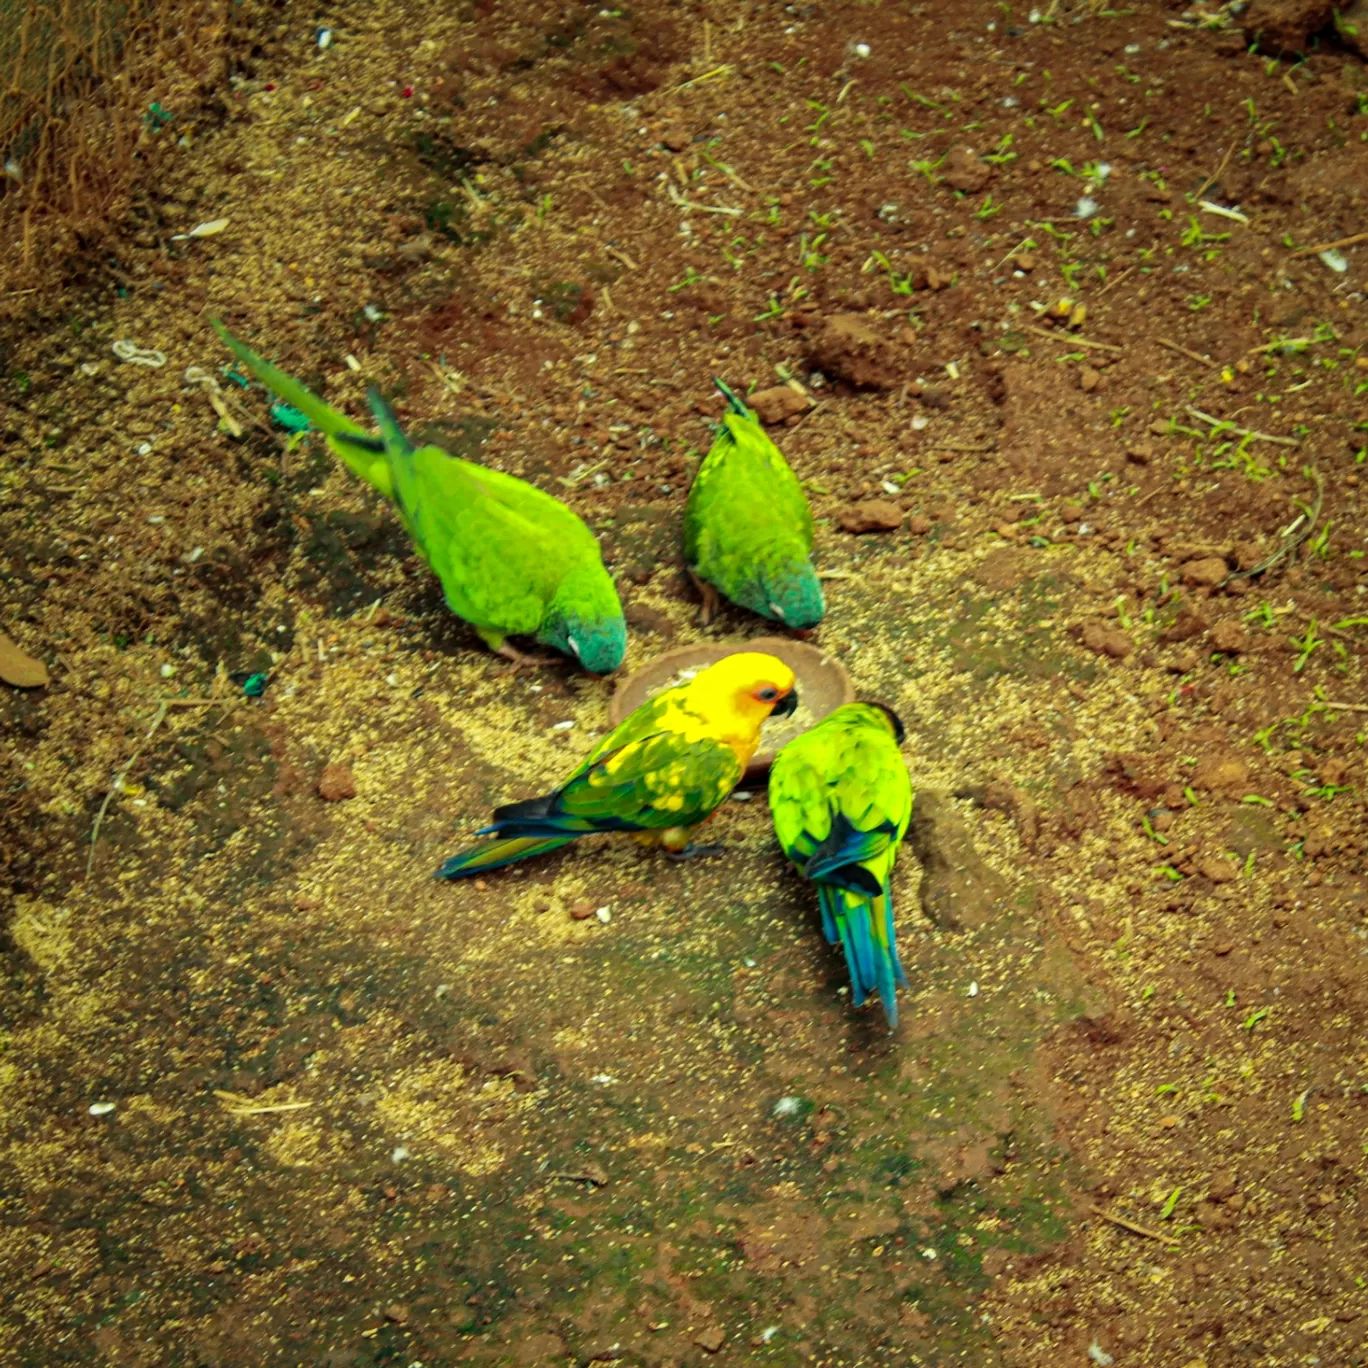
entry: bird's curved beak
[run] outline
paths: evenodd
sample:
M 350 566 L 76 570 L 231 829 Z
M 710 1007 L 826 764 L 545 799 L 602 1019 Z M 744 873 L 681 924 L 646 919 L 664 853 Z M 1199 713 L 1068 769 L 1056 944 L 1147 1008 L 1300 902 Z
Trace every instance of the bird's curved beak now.
M 771 713 L 771 717 L 784 717 L 792 715 L 796 711 L 798 704 L 798 696 L 796 687 L 776 703 Z

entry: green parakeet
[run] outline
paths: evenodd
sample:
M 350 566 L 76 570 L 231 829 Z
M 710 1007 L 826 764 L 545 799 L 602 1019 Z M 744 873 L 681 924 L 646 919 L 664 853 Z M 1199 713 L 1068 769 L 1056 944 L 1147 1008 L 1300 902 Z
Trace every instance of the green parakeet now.
M 609 673 L 621 664 L 626 647 L 626 626 L 617 592 L 604 566 L 598 542 L 577 514 L 554 498 L 517 477 L 460 459 L 433 445 L 415 448 L 401 432 L 396 416 L 376 390 L 368 400 L 382 435 L 378 440 L 233 337 L 218 320 L 210 320 L 216 332 L 241 363 L 288 404 L 302 412 L 325 437 L 330 448 L 356 474 L 393 502 L 418 551 L 440 580 L 450 610 L 473 625 L 490 648 L 518 663 L 535 663 L 508 643 L 508 636 L 529 636 L 576 658 L 593 673 Z
M 456 880 L 554 850 L 591 833 L 632 833 L 641 842 L 679 854 L 687 850 L 691 832 L 721 804 L 740 779 L 759 742 L 761 728 L 771 715 L 788 716 L 797 708 L 794 672 L 776 657 L 757 652 L 736 652 L 719 660 L 686 683 L 670 688 L 641 704 L 603 740 L 553 793 L 496 808 L 493 823 L 477 834 L 493 837 L 446 860 L 436 877 Z
M 779 844 L 799 872 L 816 884 L 826 937 L 831 944 L 842 944 L 850 973 L 854 1005 L 859 1006 L 873 993 L 881 998 L 890 1029 L 897 1024 L 896 986 L 907 986 L 896 948 L 890 881 L 892 869 L 911 816 L 914 791 L 899 747 L 906 732 L 896 713 L 880 704 L 855 703 L 844 705 L 779 751 L 769 777 L 769 800 Z
M 685 513 L 685 558 L 704 598 L 704 623 L 716 609 L 717 591 L 742 607 L 799 631 L 816 627 L 824 613 L 823 591 L 812 563 L 813 519 L 798 479 L 752 412 L 719 378 L 714 381 L 732 408 L 725 414 L 713 444 L 694 478 Z

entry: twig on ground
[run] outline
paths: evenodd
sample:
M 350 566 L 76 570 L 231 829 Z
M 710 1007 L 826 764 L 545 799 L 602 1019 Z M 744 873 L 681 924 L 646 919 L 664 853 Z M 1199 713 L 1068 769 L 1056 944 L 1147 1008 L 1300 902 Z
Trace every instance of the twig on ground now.
M 1155 338 L 1156 344 L 1209 367 L 1214 367 L 1217 363 L 1211 359 L 1168 339 L 1162 338 Z
M 1349 246 L 1368 241 L 1368 232 L 1363 232 L 1339 239 L 1296 250 L 1291 253 L 1291 257 L 1296 258 L 1318 254 L 1322 252 Z
M 1255 440 L 1260 440 L 1284 446 L 1297 447 L 1301 445 L 1298 439 L 1268 434 L 1238 427 L 1189 405 L 1186 410 L 1195 417 L 1209 424 L 1214 428 L 1219 427 L 1240 436 Z
M 1179 1241 L 1175 1238 L 1124 1217 L 1111 1213 L 1095 1205 L 1090 1210 L 1098 1217 L 1133 1233 L 1156 1240 L 1170 1247 L 1179 1247 Z
M 1323 483 L 1315 466 L 1306 468 L 1315 488 L 1315 502 L 1310 510 L 1299 504 L 1300 511 L 1297 517 L 1284 532 L 1284 543 L 1277 550 L 1250 569 L 1233 571 L 1221 583 L 1221 588 L 1235 578 L 1251 578 L 1266 571 L 1285 558 L 1294 554 L 1312 535 L 1319 520 L 1323 504 Z
M 223 701 L 215 699 L 162 699 L 159 704 L 149 728 L 129 759 L 115 777 L 101 804 L 92 827 L 85 877 L 89 878 L 92 871 L 99 833 L 108 808 L 135 763 L 166 717 L 169 709 L 173 707 L 186 707 L 213 706 Z
M 1098 293 L 1099 298 L 1106 293 L 1123 282 L 1138 269 L 1138 266 L 1132 266 L 1105 285 Z
M 1053 331 L 1034 325 L 1026 324 L 1025 330 L 1061 343 L 1120 354 L 1124 351 L 1123 347 L 1066 333 Z
M 1217 182 L 1224 171 L 1234 151 L 1234 143 L 1232 142 L 1214 173 L 1206 179 L 1192 198 L 1194 202 L 1199 201 L 1208 188 Z

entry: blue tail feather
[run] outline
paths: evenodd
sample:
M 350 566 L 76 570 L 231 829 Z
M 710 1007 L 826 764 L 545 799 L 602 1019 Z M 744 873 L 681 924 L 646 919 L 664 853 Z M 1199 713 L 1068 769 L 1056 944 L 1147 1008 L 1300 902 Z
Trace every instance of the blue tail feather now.
M 825 935 L 830 944 L 842 946 L 850 977 L 853 1006 L 860 1007 L 872 996 L 877 995 L 883 1006 L 890 1029 L 897 1026 L 896 988 L 908 984 L 898 955 L 894 933 L 891 893 L 884 892 L 877 902 L 861 892 L 826 883 L 818 883 L 817 888 Z M 874 918 L 881 914 L 886 944 L 876 936 Z
M 577 835 L 555 837 L 498 839 L 483 842 L 458 853 L 447 859 L 435 873 L 434 877 L 453 880 L 491 871 L 516 862 L 550 852 L 574 841 Z

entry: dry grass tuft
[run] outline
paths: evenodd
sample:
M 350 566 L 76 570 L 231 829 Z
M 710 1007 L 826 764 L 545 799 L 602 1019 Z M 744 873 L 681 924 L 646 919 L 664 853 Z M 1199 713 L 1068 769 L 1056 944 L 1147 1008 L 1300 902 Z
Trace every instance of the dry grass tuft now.
M 184 132 L 185 117 L 224 77 L 229 28 L 227 0 L 0 0 L 0 223 L 0 294 L 41 280 L 46 265 L 97 240 L 118 213 L 130 188 Z M 164 123 L 160 110 L 173 116 Z

